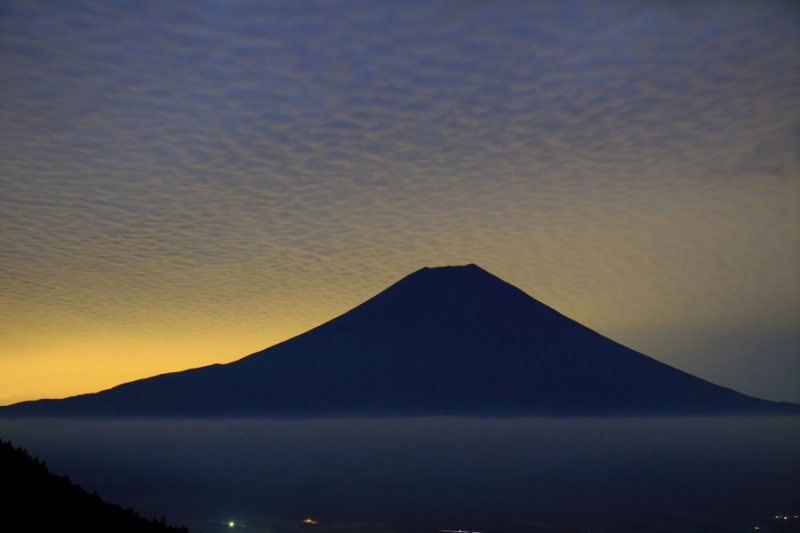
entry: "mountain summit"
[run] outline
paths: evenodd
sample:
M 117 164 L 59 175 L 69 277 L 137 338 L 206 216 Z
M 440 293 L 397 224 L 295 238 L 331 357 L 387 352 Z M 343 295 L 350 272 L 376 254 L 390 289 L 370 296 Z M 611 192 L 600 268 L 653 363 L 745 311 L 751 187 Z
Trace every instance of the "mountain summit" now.
M 434 415 L 515 416 L 642 416 L 667 415 L 774 414 L 800 413 L 800 406 L 757 399 L 704 381 L 625 347 L 573 321 L 475 265 L 453 267 L 422 268 L 352 310 L 297 337 L 228 364 L 208 366 L 127 383 L 102 392 L 63 399 L 26 402 L 0 408 L 0 416 L 407 416 Z

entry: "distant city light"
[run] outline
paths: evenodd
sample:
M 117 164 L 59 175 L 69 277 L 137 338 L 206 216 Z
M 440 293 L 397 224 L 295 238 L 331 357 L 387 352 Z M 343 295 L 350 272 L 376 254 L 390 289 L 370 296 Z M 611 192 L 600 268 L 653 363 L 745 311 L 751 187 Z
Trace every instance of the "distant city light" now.
M 315 524 L 318 522 L 311 520 L 313 519 L 308 518 L 303 521 L 305 523 Z
M 231 521 L 231 522 L 228 523 L 229 527 L 234 527 L 235 525 L 235 523 Z

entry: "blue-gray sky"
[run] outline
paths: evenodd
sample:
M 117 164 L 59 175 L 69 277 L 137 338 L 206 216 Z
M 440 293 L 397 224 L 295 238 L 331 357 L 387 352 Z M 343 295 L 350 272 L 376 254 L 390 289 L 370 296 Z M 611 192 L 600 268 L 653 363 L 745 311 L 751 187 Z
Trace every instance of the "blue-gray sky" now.
M 768 399 L 800 400 L 800 9 L 797 2 L 567 1 L 292 1 L 282 2 L 96 1 L 46 2 L 2 0 L 0 12 L 0 403 L 89 392 L 157 373 L 237 359 L 334 318 L 421 266 L 476 263 L 579 322 L 648 355 L 723 385 Z

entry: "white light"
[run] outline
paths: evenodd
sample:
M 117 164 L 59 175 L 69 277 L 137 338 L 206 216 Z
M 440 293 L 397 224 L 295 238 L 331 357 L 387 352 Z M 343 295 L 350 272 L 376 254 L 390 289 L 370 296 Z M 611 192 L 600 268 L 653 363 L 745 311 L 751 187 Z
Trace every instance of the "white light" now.
M 229 527 L 234 527 L 235 523 L 233 522 L 229 522 Z

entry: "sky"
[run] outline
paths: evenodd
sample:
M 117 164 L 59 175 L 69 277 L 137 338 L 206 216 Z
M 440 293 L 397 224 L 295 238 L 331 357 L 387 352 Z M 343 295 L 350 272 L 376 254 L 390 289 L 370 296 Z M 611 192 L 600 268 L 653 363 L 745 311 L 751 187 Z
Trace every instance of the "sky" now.
M 2 0 L 0 4 L 0 404 L 93 392 L 152 375 L 238 359 L 333 319 L 419 268 L 474 263 L 564 314 L 622 344 L 720 385 L 771 400 L 800 401 L 800 6 L 790 1 L 392 1 L 26 1 Z

